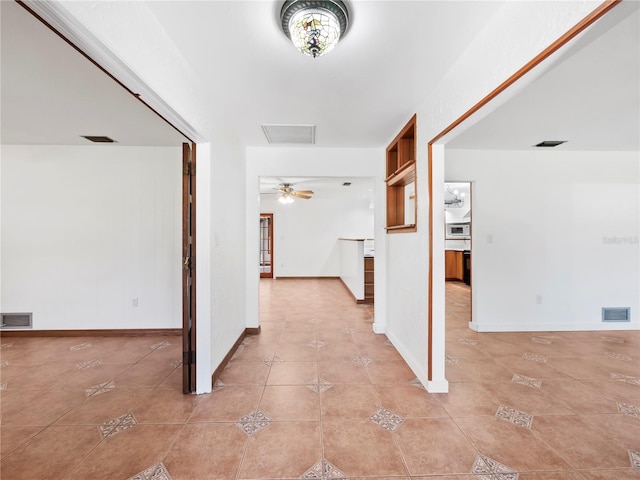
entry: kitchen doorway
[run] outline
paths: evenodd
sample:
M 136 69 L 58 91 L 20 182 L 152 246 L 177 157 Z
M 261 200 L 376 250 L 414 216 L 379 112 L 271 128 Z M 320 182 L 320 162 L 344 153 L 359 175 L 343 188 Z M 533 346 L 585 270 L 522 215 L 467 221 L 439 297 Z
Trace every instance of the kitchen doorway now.
M 472 183 L 467 181 L 449 181 L 444 183 L 444 195 L 445 249 L 444 253 L 445 259 L 445 289 L 447 297 L 453 290 L 465 294 L 470 301 L 472 284 L 472 259 Z M 456 308 L 455 315 L 465 317 L 468 322 L 472 321 L 470 303 L 463 309 Z M 451 303 L 448 298 L 445 304 L 445 310 L 450 307 Z M 446 315 L 452 313 L 445 311 Z
M 274 252 L 273 243 L 274 236 L 273 233 L 273 223 L 274 215 L 267 213 L 260 213 L 260 239 L 259 256 L 260 278 L 273 278 L 273 250 Z

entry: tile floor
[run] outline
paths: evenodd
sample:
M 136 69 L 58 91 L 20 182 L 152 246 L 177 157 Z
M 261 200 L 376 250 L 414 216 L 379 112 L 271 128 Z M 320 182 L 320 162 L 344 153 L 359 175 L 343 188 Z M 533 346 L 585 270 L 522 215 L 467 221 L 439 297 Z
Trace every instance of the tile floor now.
M 372 306 L 355 305 L 337 280 L 261 280 L 262 334 L 248 337 L 221 376 L 213 394 L 197 396 L 181 395 L 180 337 L 138 338 L 0 338 L 0 398 L 2 414 L 0 438 L 0 478 L 5 480 L 76 479 L 138 480 L 281 479 L 335 479 L 406 480 L 413 478 L 452 480 L 621 480 L 640 479 L 640 332 L 592 332 L 476 333 L 468 329 L 469 291 L 464 284 L 447 283 L 447 376 L 450 382 L 449 394 L 427 394 L 385 336 L 372 334 Z

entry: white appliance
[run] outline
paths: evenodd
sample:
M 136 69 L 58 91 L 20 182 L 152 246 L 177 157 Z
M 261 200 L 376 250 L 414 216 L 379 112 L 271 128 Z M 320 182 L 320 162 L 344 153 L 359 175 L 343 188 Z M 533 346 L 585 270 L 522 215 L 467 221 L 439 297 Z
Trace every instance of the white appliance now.
M 470 223 L 450 223 L 446 225 L 446 238 L 469 238 L 471 234 L 470 231 Z

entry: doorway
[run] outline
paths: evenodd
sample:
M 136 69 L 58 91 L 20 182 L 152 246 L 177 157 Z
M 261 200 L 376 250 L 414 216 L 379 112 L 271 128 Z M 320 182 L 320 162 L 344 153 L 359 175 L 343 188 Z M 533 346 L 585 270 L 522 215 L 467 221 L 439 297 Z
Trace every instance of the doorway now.
M 260 235 L 259 256 L 260 278 L 273 278 L 273 250 L 273 237 L 273 214 L 265 213 L 260 213 Z
M 469 325 L 472 319 L 470 304 L 472 284 L 471 279 L 472 229 L 471 225 L 472 215 L 472 182 L 448 181 L 444 185 L 444 223 L 445 239 L 444 246 L 445 268 L 445 319 L 453 318 L 465 325 Z

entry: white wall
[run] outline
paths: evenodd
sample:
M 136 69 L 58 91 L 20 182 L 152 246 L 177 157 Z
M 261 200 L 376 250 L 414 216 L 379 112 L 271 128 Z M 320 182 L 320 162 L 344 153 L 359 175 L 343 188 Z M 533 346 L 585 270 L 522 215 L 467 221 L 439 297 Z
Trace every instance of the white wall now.
M 447 149 L 446 154 L 446 177 L 473 180 L 473 235 L 472 276 L 473 328 L 482 331 L 596 330 L 640 328 L 640 165 L 637 152 L 567 152 L 461 150 Z M 631 307 L 632 323 L 602 323 L 601 307 Z
M 333 148 L 313 148 L 251 147 L 247 150 L 246 193 L 246 216 L 247 248 L 246 253 L 247 327 L 259 326 L 259 275 L 258 258 L 259 236 L 259 213 L 271 213 L 265 204 L 261 204 L 259 190 L 259 176 L 274 177 L 284 176 L 297 177 L 370 177 L 374 179 L 374 216 L 373 235 L 361 231 L 370 220 L 360 209 L 366 207 L 364 202 L 361 207 L 353 209 L 349 219 L 339 219 L 338 213 L 345 211 L 344 205 L 331 199 L 322 199 L 317 196 L 302 205 L 303 200 L 290 205 L 289 214 L 280 219 L 281 215 L 275 210 L 274 225 L 278 236 L 284 222 L 285 233 L 304 234 L 303 229 L 298 227 L 295 222 L 305 222 L 306 228 L 318 228 L 313 216 L 303 219 L 293 209 L 300 206 L 312 215 L 327 219 L 324 226 L 327 230 L 336 229 L 326 238 L 319 232 L 318 239 L 322 238 L 324 253 L 318 261 L 302 246 L 291 246 L 293 251 L 280 253 L 277 244 L 280 240 L 276 237 L 275 275 L 318 275 L 328 273 L 333 276 L 339 276 L 338 263 L 337 237 L 366 236 L 375 238 L 375 281 L 374 330 L 384 334 L 385 314 L 385 207 L 385 195 L 384 172 L 385 166 L 383 149 Z M 297 274 L 282 272 L 279 255 L 284 255 L 284 272 L 301 272 Z M 307 266 L 303 269 L 289 263 L 288 258 Z M 288 218 L 294 221 L 288 223 Z
M 181 322 L 181 147 L 61 146 L 3 146 L 1 159 L 2 181 L 1 189 L 2 221 L 2 312 L 33 312 L 33 328 L 41 330 L 60 329 L 180 328 Z
M 421 105 L 416 106 L 417 120 L 417 194 L 418 224 L 416 233 L 388 235 L 387 247 L 387 334 L 421 381 L 430 392 L 448 391 L 448 384 L 444 375 L 444 261 L 436 254 L 433 264 L 433 352 L 428 351 L 428 293 L 429 250 L 428 226 L 429 218 L 427 160 L 427 146 L 428 142 L 597 7 L 600 1 L 586 1 L 542 2 L 525 1 L 504 3 L 449 71 Z M 437 207 L 434 211 L 434 252 L 444 249 L 444 212 Z M 444 184 L 444 158 L 442 145 L 434 145 L 433 184 L 440 185 Z M 433 192 L 433 200 L 436 205 L 443 205 L 443 193 L 440 188 Z M 428 381 L 427 368 L 429 355 L 433 360 L 433 377 Z M 389 133 L 388 143 L 404 125 L 399 124 L 396 131 Z M 476 114 L 468 123 L 482 118 L 482 114 Z M 493 107 L 488 105 L 483 111 L 490 111 Z M 407 121 L 414 112 L 407 112 Z
M 209 292 L 200 292 L 204 295 L 210 295 L 211 307 L 211 318 L 200 318 L 198 323 L 211 321 L 212 372 L 218 366 L 246 328 L 245 280 L 247 265 L 245 255 L 246 247 L 244 191 L 245 177 L 245 151 L 234 136 L 228 132 L 224 136 L 219 134 L 224 131 L 222 125 L 215 134 L 211 132 L 212 137 L 219 140 L 213 143 L 210 157 L 204 160 L 211 163 L 210 186 L 211 196 L 209 214 L 211 221 L 211 230 L 209 247 L 211 256 L 211 283 Z
M 374 234 L 374 210 L 369 208 L 369 199 L 355 198 L 351 196 L 333 196 L 329 198 L 316 195 L 310 200 L 297 199 L 291 204 L 284 205 L 277 201 L 277 196 L 262 194 L 260 206 L 261 213 L 274 213 L 274 273 L 275 277 L 295 276 L 338 277 L 340 273 L 340 254 L 338 238 L 342 237 L 357 238 L 372 238 Z

